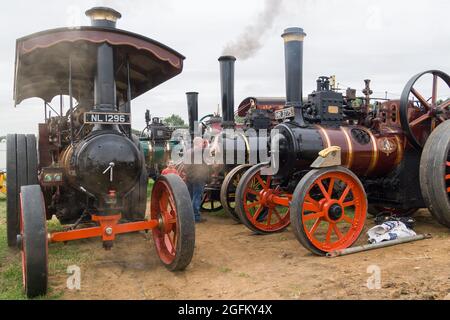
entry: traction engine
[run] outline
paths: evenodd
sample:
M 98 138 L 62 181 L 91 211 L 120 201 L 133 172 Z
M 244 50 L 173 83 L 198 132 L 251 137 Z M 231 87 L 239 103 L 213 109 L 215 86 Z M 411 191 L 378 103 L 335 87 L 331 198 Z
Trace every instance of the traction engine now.
M 236 57 L 232 56 L 222 56 L 218 59 L 220 64 L 220 77 L 221 95 L 222 117 L 215 114 L 208 115 L 198 120 L 198 92 L 186 92 L 191 140 L 195 136 L 202 136 L 208 141 L 212 157 L 209 165 L 210 173 L 205 190 L 201 210 L 207 212 L 214 212 L 222 209 L 237 222 L 241 222 L 235 212 L 235 191 L 238 179 L 251 165 L 260 162 L 258 150 L 258 143 L 265 143 L 259 139 L 257 135 L 263 128 L 268 132 L 276 123 L 274 116 L 274 111 L 283 108 L 285 102 L 284 98 L 258 98 L 250 97 L 243 100 L 235 114 L 234 107 L 234 73 Z M 242 119 L 242 123 L 236 123 L 235 119 L 236 115 Z M 268 143 L 266 136 L 264 142 Z M 197 122 L 199 127 L 195 128 Z
M 423 72 L 413 77 L 406 85 L 399 100 L 387 100 L 371 103 L 369 80 L 366 80 L 365 96 L 360 99 L 356 99 L 354 90 L 347 90 L 345 95 L 331 87 L 329 77 L 319 77 L 315 91 L 304 102 L 302 98 L 302 61 L 304 33 L 302 28 L 287 28 L 282 36 L 285 43 L 286 102 L 285 108 L 276 112 L 280 123 L 274 128 L 276 135 L 271 141 L 271 162 L 254 166 L 247 170 L 240 180 L 236 192 L 236 211 L 241 220 L 248 228 L 257 233 L 270 233 L 284 230 L 290 223 L 299 242 L 313 253 L 321 255 L 351 246 L 358 238 L 363 229 L 367 211 L 373 214 L 386 211 L 399 215 L 411 214 L 419 208 L 427 207 L 440 223 L 450 227 L 450 101 L 449 97 L 450 77 L 437 69 Z M 426 96 L 423 83 L 427 80 L 431 92 Z M 443 96 L 438 96 L 438 89 L 444 89 Z M 358 106 L 357 100 L 363 100 Z
M 93 24 L 86 27 L 53 29 L 37 33 L 17 40 L 15 87 L 15 102 L 19 103 L 28 98 L 36 97 L 44 100 L 45 123 L 39 124 L 39 141 L 34 135 L 10 134 L 7 138 L 7 165 L 8 177 L 7 222 L 8 246 L 17 245 L 22 252 L 23 275 L 25 290 L 28 297 L 46 294 L 48 278 L 48 244 L 95 237 L 101 237 L 104 249 L 110 249 L 116 236 L 125 233 L 152 230 L 153 240 L 160 260 L 170 271 L 183 270 L 190 262 L 193 254 L 195 238 L 193 214 L 187 187 L 177 175 L 162 176 L 154 183 L 149 215 L 146 217 L 148 175 L 146 167 L 152 167 L 152 163 L 145 163 L 143 145 L 131 130 L 131 100 L 182 72 L 184 56 L 150 38 L 115 28 L 116 20 L 122 16 L 112 8 L 96 7 L 86 11 Z M 46 224 L 54 215 L 63 226 L 63 230 L 49 233 Z M 56 95 L 60 97 L 59 112 L 49 104 Z M 63 95 L 69 95 L 69 108 L 64 114 Z

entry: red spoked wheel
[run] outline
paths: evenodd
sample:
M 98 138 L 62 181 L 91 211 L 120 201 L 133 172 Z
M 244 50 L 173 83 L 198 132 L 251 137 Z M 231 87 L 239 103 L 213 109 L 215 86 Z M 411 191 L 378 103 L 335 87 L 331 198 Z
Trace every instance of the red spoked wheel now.
M 242 177 L 236 190 L 236 212 L 243 224 L 256 233 L 265 234 L 282 231 L 290 224 L 290 212 L 288 204 L 290 195 L 286 195 L 283 191 L 273 184 L 272 177 L 261 174 L 261 169 L 265 167 L 265 164 L 259 164 L 249 169 Z
M 154 243 L 158 254 L 163 264 L 171 271 L 176 271 L 185 269 L 189 264 L 193 256 L 195 241 L 195 236 L 194 215 L 188 190 L 185 184 L 179 176 L 172 174 L 160 176 L 153 187 L 151 201 L 151 219 L 159 222 L 158 227 L 152 230 Z
M 367 199 L 363 186 L 357 177 L 348 169 L 341 167 L 333 167 L 312 170 L 301 179 L 294 192 L 291 204 L 291 222 L 295 234 L 300 243 L 306 248 L 317 255 L 324 255 L 329 252 L 349 247 L 357 240 L 363 229 L 367 211 Z
M 20 201 L 21 216 L 20 219 L 20 233 L 17 237 L 17 244 L 21 251 L 22 265 L 23 284 L 27 298 L 32 298 L 46 294 L 48 282 L 48 242 L 44 199 L 39 185 L 21 186 Z
M 450 76 L 442 71 L 436 70 L 430 70 L 418 74 L 409 80 L 402 92 L 400 103 L 400 119 L 402 128 L 406 135 L 410 144 L 418 150 L 422 150 L 428 138 L 433 130 L 439 125 L 450 118 L 450 100 L 448 99 L 450 92 Z

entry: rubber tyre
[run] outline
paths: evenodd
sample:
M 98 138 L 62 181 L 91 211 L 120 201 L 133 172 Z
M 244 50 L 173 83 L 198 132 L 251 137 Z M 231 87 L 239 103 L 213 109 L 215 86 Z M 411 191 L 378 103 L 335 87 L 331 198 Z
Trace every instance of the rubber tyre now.
M 327 253 L 313 245 L 306 234 L 303 226 L 301 214 L 302 216 L 301 204 L 304 203 L 307 192 L 317 179 L 328 171 L 335 172 L 340 172 L 348 175 L 357 183 L 362 190 L 364 195 L 365 206 L 363 205 L 365 209 L 364 217 L 362 223 L 364 226 L 365 216 L 368 208 L 367 197 L 364 191 L 364 187 L 356 175 L 348 169 L 340 166 L 327 168 L 315 169 L 310 171 L 303 177 L 295 188 L 290 206 L 292 228 L 297 239 L 303 246 L 314 254 L 323 256 Z M 353 237 L 352 242 L 346 247 L 349 247 L 357 241 L 364 227 L 362 227 L 357 237 Z
M 177 232 L 176 251 L 173 261 L 167 261 L 167 259 L 163 258 L 158 240 L 158 232 L 161 232 L 159 228 L 153 229 L 153 236 L 156 248 L 161 261 L 169 271 L 180 271 L 185 269 L 190 263 L 194 254 L 195 240 L 195 227 L 194 214 L 188 189 L 185 183 L 178 175 L 173 174 L 161 175 L 155 183 L 152 193 L 151 214 L 151 218 L 156 220 L 159 212 L 158 205 L 161 190 L 170 194 L 175 203 L 176 217 L 177 224 L 176 227 Z
M 222 206 L 226 214 L 230 217 L 236 222 L 241 223 L 241 221 L 235 209 L 230 206 L 228 202 L 231 184 L 235 178 L 237 174 L 244 173 L 252 166 L 244 163 L 244 165 L 240 165 L 232 169 L 226 176 L 222 184 L 220 192 L 220 198 Z M 235 191 L 235 200 L 236 198 L 236 189 Z
M 34 135 L 15 134 L 8 134 L 7 137 L 7 220 L 7 242 L 9 247 L 16 247 L 17 234 L 20 232 L 20 190 L 21 186 L 38 184 L 38 163 L 36 143 L 36 139 Z
M 450 160 L 450 120 L 447 120 L 438 126 L 430 135 L 426 142 L 422 153 L 420 165 L 420 180 L 422 196 L 426 205 L 434 218 L 443 225 L 450 228 L 450 200 L 447 192 L 445 179 L 441 179 L 438 177 L 445 177 L 446 171 L 446 162 Z
M 32 298 L 46 294 L 48 282 L 48 241 L 46 223 L 45 204 L 41 189 L 39 185 L 21 186 L 21 217 L 22 255 L 23 281 L 25 292 L 28 298 Z

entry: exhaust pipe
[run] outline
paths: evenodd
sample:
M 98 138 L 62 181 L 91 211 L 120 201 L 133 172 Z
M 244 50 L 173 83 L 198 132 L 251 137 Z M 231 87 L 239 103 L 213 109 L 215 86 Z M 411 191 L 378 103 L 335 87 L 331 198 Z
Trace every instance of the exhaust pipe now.
M 303 97 L 302 89 L 303 67 L 303 40 L 306 35 L 302 28 L 294 27 L 285 29 L 282 38 L 284 39 L 285 61 L 285 71 L 286 93 L 286 107 L 294 107 L 295 111 L 295 119 L 300 125 L 304 125 L 304 122 L 301 110 L 302 104 L 302 95 Z
M 94 110 L 98 110 L 110 112 L 113 111 L 117 111 L 116 102 L 116 87 L 114 75 L 114 56 L 112 47 L 109 44 L 105 43 L 100 45 L 97 50 L 97 68 L 94 85 Z M 120 13 L 110 8 L 104 7 L 94 7 L 94 8 L 87 10 L 85 14 L 91 18 L 91 25 L 94 27 L 109 28 L 114 29 L 116 25 L 116 21 L 122 17 Z
M 198 92 L 188 92 L 186 93 L 187 101 L 188 111 L 189 131 L 192 139 L 194 138 L 195 130 L 194 126 L 197 121 L 198 123 Z
M 220 72 L 221 94 L 222 116 L 222 128 L 233 128 L 235 124 L 234 119 L 234 67 L 236 59 L 234 56 L 221 56 L 218 60 L 220 63 Z

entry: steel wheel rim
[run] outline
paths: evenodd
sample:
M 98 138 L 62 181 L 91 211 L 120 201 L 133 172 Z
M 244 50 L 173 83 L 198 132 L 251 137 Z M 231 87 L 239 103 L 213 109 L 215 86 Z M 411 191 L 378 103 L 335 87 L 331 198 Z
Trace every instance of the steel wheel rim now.
M 263 202 L 263 194 L 269 192 L 281 195 L 281 193 L 271 188 L 272 176 L 261 176 L 259 171 L 254 174 L 246 185 L 243 197 L 243 206 L 247 220 L 255 227 L 261 231 L 270 232 L 275 232 L 283 229 L 290 224 L 290 210 L 288 207 L 276 206 L 266 206 Z M 284 212 L 280 212 L 280 209 L 284 209 Z M 273 223 L 274 218 L 276 221 Z
M 303 229 L 308 239 L 314 247 L 324 252 L 328 252 L 348 247 L 353 244 L 359 236 L 364 226 L 367 208 L 363 188 L 349 175 L 342 172 L 330 172 L 322 175 L 315 179 L 310 185 L 302 203 L 301 216 Z M 317 233 L 324 223 L 326 223 L 326 231 L 324 235 L 325 239 L 322 241 L 317 237 Z M 317 194 L 311 194 L 312 191 L 317 192 L 317 187 L 323 195 L 322 200 Z M 338 214 L 338 206 L 342 211 L 341 215 Z M 351 208 L 353 208 L 353 218 L 351 215 Z
M 450 151 L 447 157 L 446 165 L 445 178 L 445 185 L 448 197 L 449 202 L 450 200 Z
M 25 247 L 24 242 L 26 241 L 24 235 L 23 215 L 22 198 L 21 194 L 20 197 L 20 212 L 21 210 L 20 217 L 20 233 L 22 238 L 21 251 L 22 271 L 22 283 L 24 288 L 26 289 L 26 260 Z
M 418 149 L 422 149 L 426 140 L 433 130 L 441 123 L 448 119 L 450 112 L 450 101 L 444 101 L 440 104 L 437 104 L 438 100 L 438 95 L 437 91 L 439 78 L 450 87 L 450 77 L 446 74 L 437 70 L 431 70 L 419 74 L 415 76 L 408 82 L 403 91 L 401 97 L 401 106 L 400 104 L 401 113 L 400 118 L 402 126 L 411 144 Z M 421 77 L 430 73 L 433 77 L 431 95 L 429 99 L 413 87 Z M 410 97 L 415 98 L 417 103 L 411 107 Z M 410 111 L 420 114 L 411 119 Z M 422 137 L 418 137 L 418 133 L 422 133 Z M 419 129 L 430 131 L 420 131 Z
M 238 184 L 243 175 L 243 172 L 239 171 L 238 171 L 232 180 L 228 187 L 227 194 L 227 203 L 228 207 L 234 210 L 235 210 L 236 206 L 236 192 Z M 245 170 L 247 169 L 246 167 Z
M 154 187 L 154 195 L 151 202 L 151 220 L 159 220 L 159 226 L 153 230 L 153 237 L 158 254 L 164 263 L 169 264 L 173 262 L 176 256 L 176 252 L 178 236 L 177 211 L 173 194 L 168 184 L 164 181 L 157 181 Z

